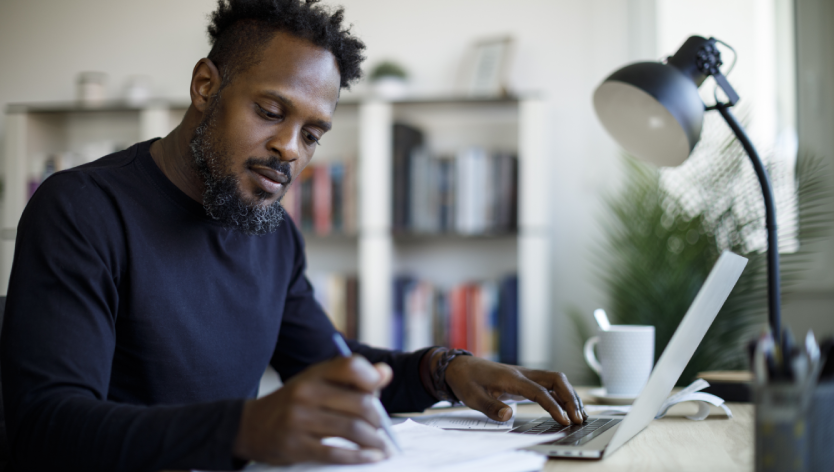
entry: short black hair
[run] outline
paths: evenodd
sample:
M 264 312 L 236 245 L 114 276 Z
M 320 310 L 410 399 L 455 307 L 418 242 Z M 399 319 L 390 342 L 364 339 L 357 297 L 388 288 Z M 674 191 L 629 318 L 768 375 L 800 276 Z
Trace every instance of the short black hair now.
M 221 73 L 223 86 L 227 85 L 235 75 L 256 64 L 260 60 L 262 49 L 279 30 L 312 43 L 331 52 L 335 57 L 340 73 L 340 87 L 345 88 L 361 77 L 361 66 L 365 44 L 350 32 L 350 26 L 343 28 L 344 11 L 341 7 L 331 10 L 319 4 L 321 0 L 218 0 L 217 8 L 210 16 L 208 31 L 212 48 L 208 56 Z

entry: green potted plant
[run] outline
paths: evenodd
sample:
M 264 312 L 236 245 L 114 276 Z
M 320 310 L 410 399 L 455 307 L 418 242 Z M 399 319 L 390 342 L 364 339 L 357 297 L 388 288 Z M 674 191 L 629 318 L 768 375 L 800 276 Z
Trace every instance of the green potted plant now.
M 626 156 L 626 184 L 622 193 L 608 200 L 609 217 L 604 225 L 605 243 L 595 265 L 609 296 L 607 307 L 612 323 L 650 325 L 656 328 L 655 356 L 660 355 L 721 252 L 728 249 L 749 259 L 747 267 L 680 379 L 679 385 L 689 384 L 699 372 L 711 370 L 746 370 L 748 365 L 746 346 L 766 325 L 767 275 L 763 228 L 764 216 L 760 190 L 744 153 L 732 136 L 706 141 L 720 144 L 701 150 L 680 168 L 659 170 Z M 797 218 L 792 223 L 787 210 L 780 218 L 783 294 L 788 292 L 812 254 L 813 246 L 808 243 L 826 236 L 832 217 L 822 204 L 830 195 L 820 160 L 800 154 L 792 173 L 786 162 L 775 161 L 768 169 L 776 188 L 787 189 L 793 178 L 794 193 L 783 192 L 779 211 L 793 209 Z M 590 336 L 591 316 L 575 309 L 568 311 L 583 338 Z
M 369 77 L 374 95 L 390 100 L 402 98 L 408 93 L 408 75 L 405 69 L 394 61 L 386 60 L 377 64 L 372 70 Z

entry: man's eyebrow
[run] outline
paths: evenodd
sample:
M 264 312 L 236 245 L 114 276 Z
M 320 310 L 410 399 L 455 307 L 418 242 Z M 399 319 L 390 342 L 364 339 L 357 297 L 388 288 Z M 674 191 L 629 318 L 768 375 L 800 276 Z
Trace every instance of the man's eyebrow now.
M 315 124 L 319 127 L 325 132 L 329 131 L 332 127 L 332 123 L 324 120 L 315 120 Z
M 295 106 L 291 99 L 284 96 L 277 92 L 269 90 L 267 90 L 262 93 L 274 99 L 291 108 L 295 108 Z M 316 119 L 314 121 L 315 125 L 323 129 L 325 132 L 330 130 L 332 127 L 332 123 L 326 120 Z
M 284 96 L 277 92 L 269 90 L 265 90 L 262 94 L 267 95 L 290 107 L 294 107 L 292 100 Z

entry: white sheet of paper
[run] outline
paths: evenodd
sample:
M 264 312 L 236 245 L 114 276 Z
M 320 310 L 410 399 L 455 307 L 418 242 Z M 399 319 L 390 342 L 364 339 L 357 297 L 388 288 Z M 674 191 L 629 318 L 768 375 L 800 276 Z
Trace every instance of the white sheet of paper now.
M 395 470 L 399 472 L 424 471 L 441 472 L 480 470 L 515 472 L 530 471 L 531 452 L 513 450 L 561 438 L 563 434 L 536 435 L 514 434 L 499 434 L 488 432 L 464 431 L 451 431 L 423 425 L 410 420 L 393 427 L 404 452 L 379 463 L 359 465 L 339 466 L 308 463 L 282 467 L 272 467 L 259 464 L 252 465 L 244 469 L 250 472 L 378 472 Z M 324 441 L 330 445 L 342 447 L 356 446 L 342 438 L 329 438 Z M 532 470 L 540 468 L 543 461 L 536 461 L 536 465 Z M 520 464 L 526 461 L 523 467 L 516 467 L 516 461 Z M 500 464 L 506 464 L 507 468 L 496 468 Z
M 521 396 L 513 395 L 508 395 L 506 396 L 499 397 L 499 400 L 504 402 L 508 404 L 512 403 L 521 404 L 529 404 L 536 403 L 531 400 L 525 398 Z M 459 407 L 460 404 L 453 405 L 447 401 L 441 401 L 432 405 L 429 409 L 439 409 Z
M 589 405 L 585 404 L 584 407 L 586 412 L 590 415 L 599 415 L 603 413 L 610 414 L 614 414 L 614 412 L 622 414 L 625 414 L 629 412 L 631 408 L 631 405 Z
M 418 417 L 414 418 L 415 422 L 426 425 L 449 430 L 473 430 L 496 431 L 506 431 L 512 429 L 517 410 L 516 403 L 509 404 L 513 413 L 511 419 L 504 422 L 499 422 L 491 419 L 481 412 L 469 409 L 458 411 L 452 411 Z

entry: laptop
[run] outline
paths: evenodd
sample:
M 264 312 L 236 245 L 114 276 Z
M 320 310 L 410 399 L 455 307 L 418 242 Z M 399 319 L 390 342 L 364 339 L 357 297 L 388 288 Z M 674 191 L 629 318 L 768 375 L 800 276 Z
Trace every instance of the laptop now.
M 567 434 L 558 440 L 526 448 L 549 456 L 577 459 L 601 459 L 609 456 L 646 427 L 655 417 L 735 285 L 747 263 L 748 259 L 726 251 L 719 258 L 654 368 L 647 383 L 626 416 L 590 416 L 583 425 L 562 426 L 548 416 L 530 421 L 514 428 L 510 433 L 525 434 L 543 434 L 562 432 Z

